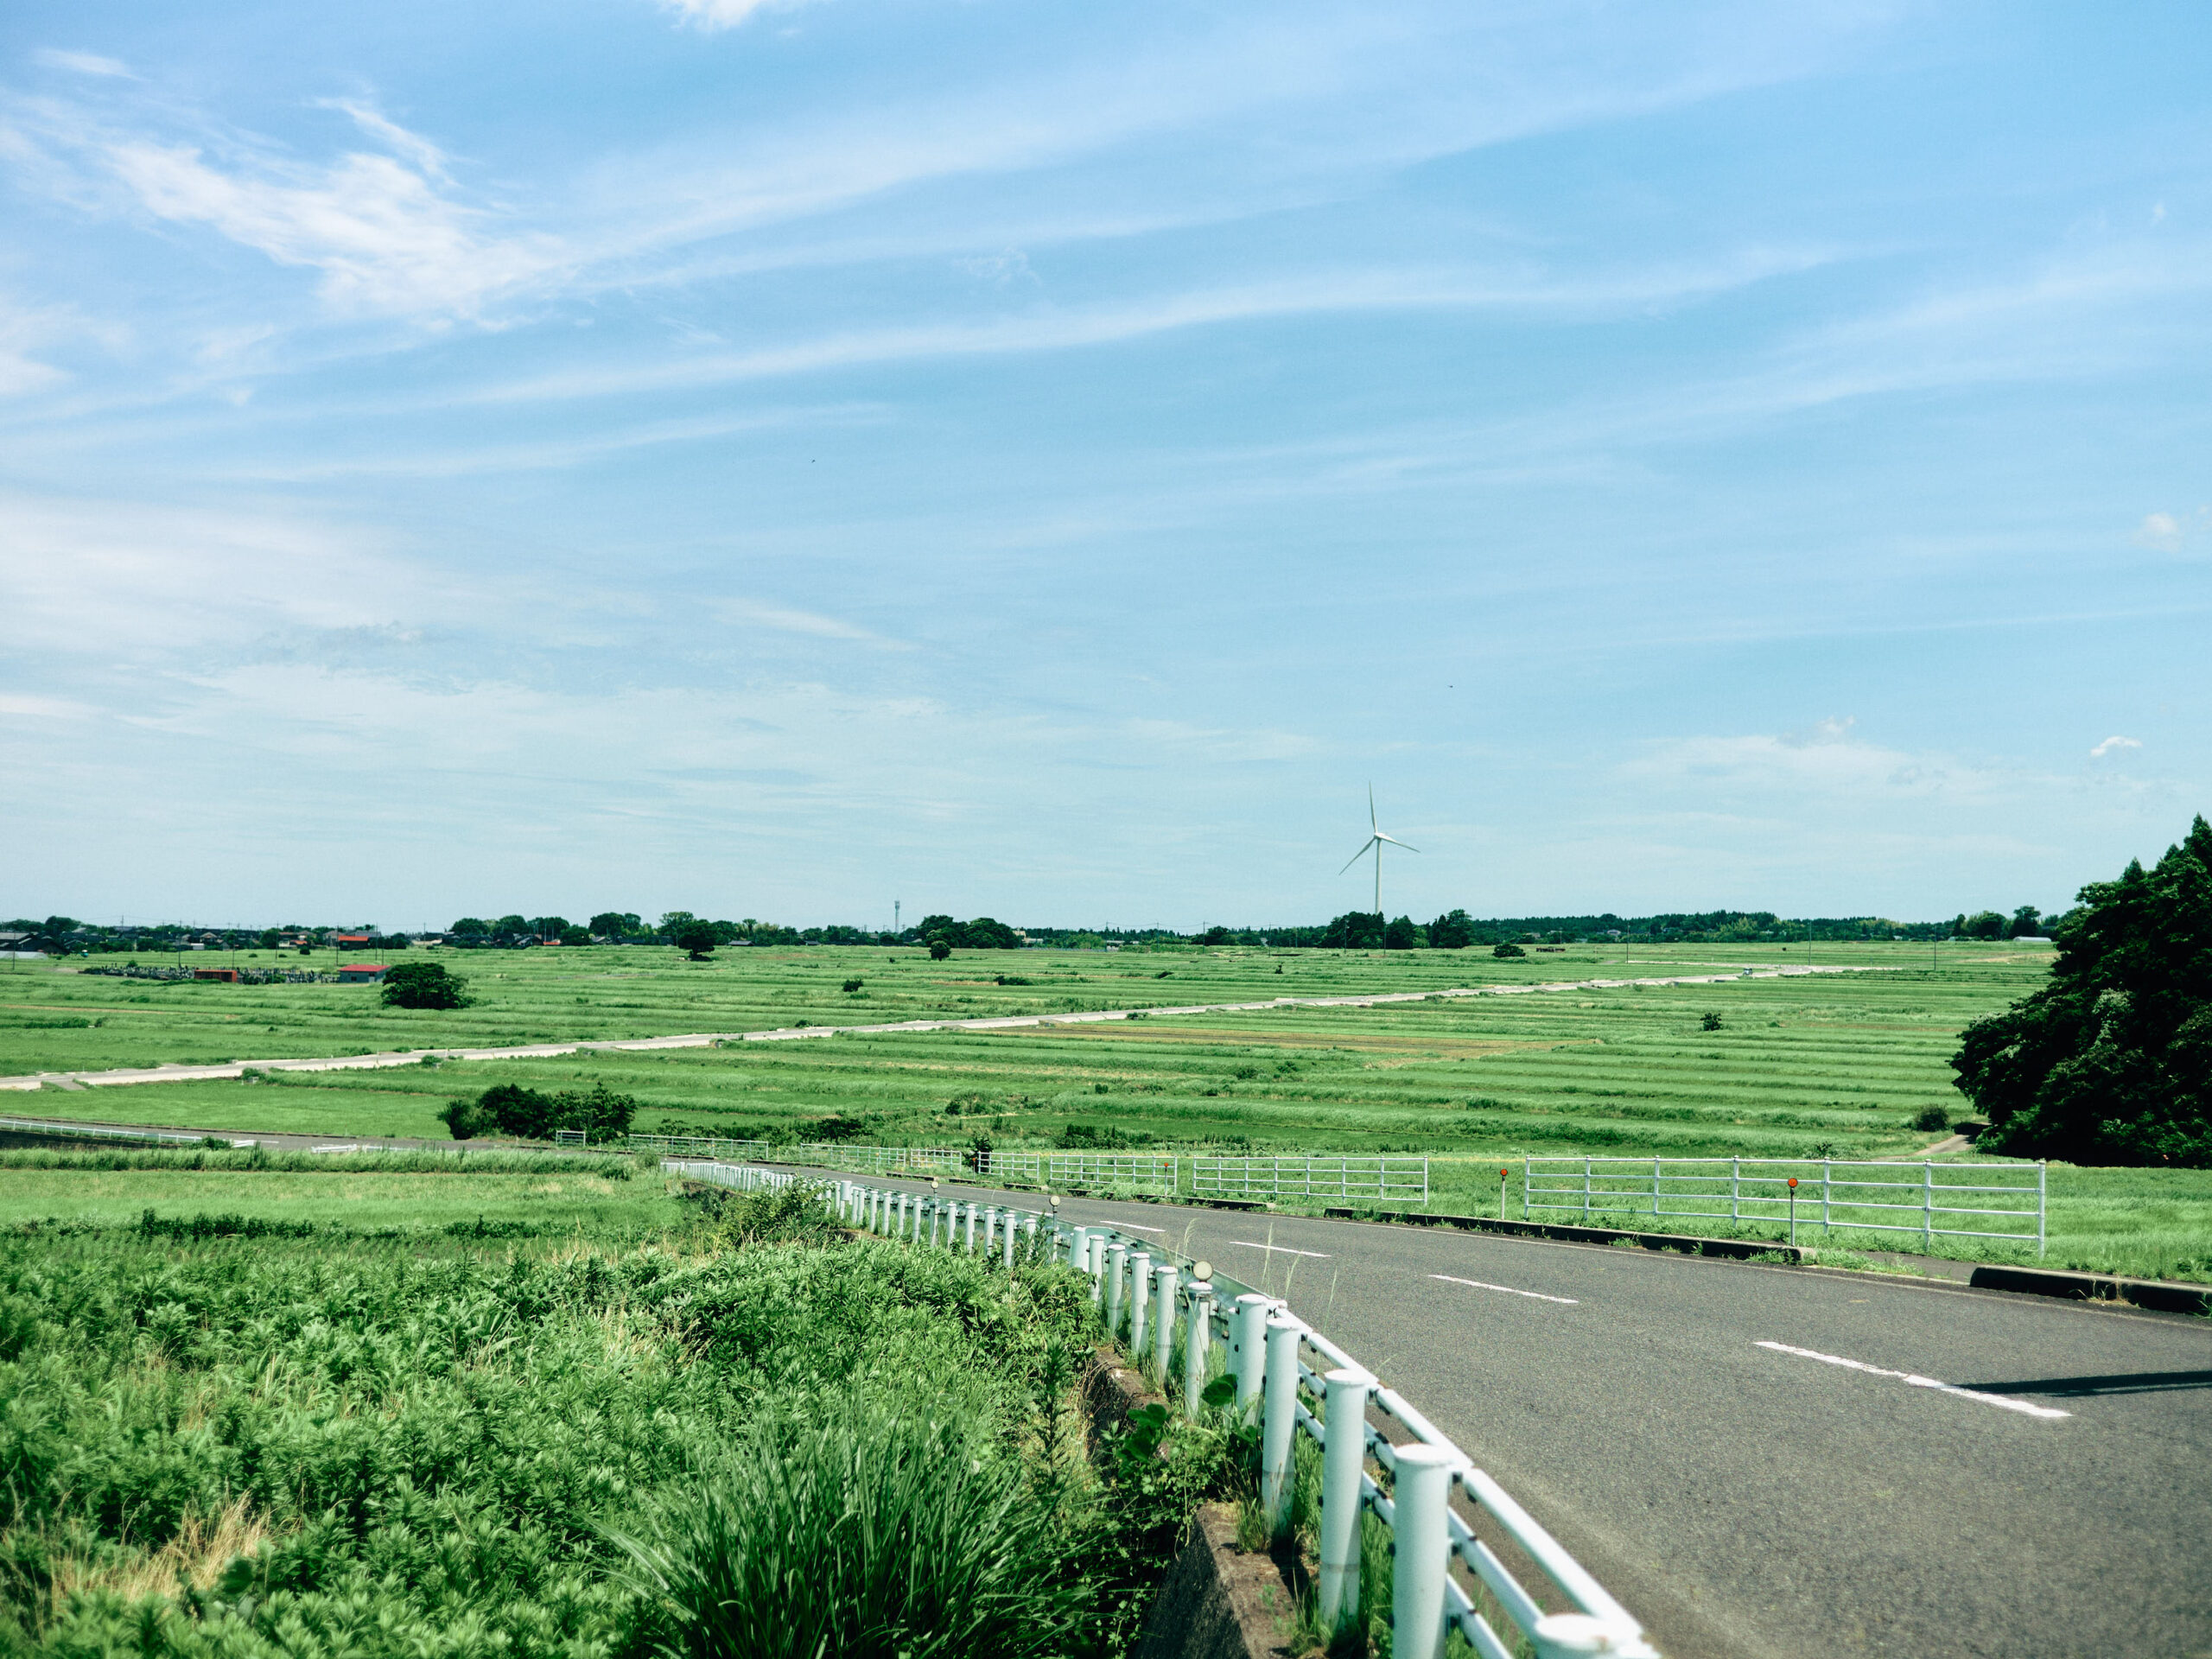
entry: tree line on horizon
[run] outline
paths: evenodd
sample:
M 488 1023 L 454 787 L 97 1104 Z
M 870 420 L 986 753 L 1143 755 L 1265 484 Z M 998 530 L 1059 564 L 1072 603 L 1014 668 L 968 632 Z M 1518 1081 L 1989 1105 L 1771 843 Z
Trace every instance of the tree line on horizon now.
M 2024 905 L 2007 916 L 1988 909 L 1935 922 L 1904 922 L 1880 917 L 1784 918 L 1771 912 L 1722 910 L 1624 917 L 1612 912 L 1479 918 L 1458 907 L 1425 924 L 1363 912 L 1345 912 L 1322 925 L 1246 927 L 1216 925 L 1188 934 L 1165 928 L 1011 926 L 986 916 L 963 921 L 938 913 L 893 931 L 842 924 L 794 927 L 758 918 L 711 919 L 673 910 L 650 922 L 637 912 L 607 911 L 577 922 L 560 915 L 462 916 L 441 932 L 386 931 L 372 924 L 202 928 L 179 923 L 111 926 L 59 915 L 0 922 L 0 932 L 22 936 L 6 948 L 53 955 L 180 952 L 192 948 L 307 953 L 339 949 L 374 956 L 429 942 L 455 949 L 509 949 L 601 944 L 676 944 L 687 928 L 711 932 L 710 945 L 791 946 L 813 944 L 1014 949 L 1030 944 L 1076 948 L 1153 944 L 1357 950 L 1459 949 L 1475 946 L 1611 942 L 1680 944 L 1962 938 L 1991 940 L 2042 936 L 2063 919 Z

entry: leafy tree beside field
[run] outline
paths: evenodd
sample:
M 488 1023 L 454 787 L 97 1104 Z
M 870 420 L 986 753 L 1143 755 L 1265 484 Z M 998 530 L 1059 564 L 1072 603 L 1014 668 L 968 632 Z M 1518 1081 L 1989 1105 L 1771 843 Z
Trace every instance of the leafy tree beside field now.
M 490 1132 L 521 1139 L 549 1140 L 557 1130 L 582 1131 L 594 1141 L 608 1140 L 629 1131 L 638 1103 L 633 1096 L 608 1090 L 601 1082 L 588 1091 L 567 1090 L 549 1094 L 514 1084 L 494 1085 L 473 1102 L 465 1098 L 452 1102 L 439 1114 L 455 1140 L 468 1140 Z
M 381 983 L 381 1001 L 385 1007 L 410 1009 L 459 1009 L 469 1007 L 472 1001 L 466 995 L 467 980 L 435 963 L 415 961 L 391 967 Z
M 1959 1087 L 1990 1120 L 1980 1145 L 1992 1150 L 2090 1164 L 2212 1166 L 2212 829 L 2202 816 L 2150 872 L 2133 861 L 2117 881 L 2089 884 L 2056 929 L 2057 955 L 2048 985 L 2005 1012 L 1970 1025 L 1952 1062 Z
M 693 918 L 682 922 L 672 931 L 671 941 L 677 948 L 685 950 L 691 961 L 704 961 L 721 941 L 712 924 Z

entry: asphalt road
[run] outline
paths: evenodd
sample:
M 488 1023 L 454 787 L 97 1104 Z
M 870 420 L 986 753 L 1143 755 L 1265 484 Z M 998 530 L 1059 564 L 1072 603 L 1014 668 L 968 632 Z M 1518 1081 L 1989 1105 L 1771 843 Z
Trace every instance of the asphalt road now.
M 1061 1213 L 1160 1237 L 1275 1294 L 1407 1396 L 1555 1534 L 1649 1628 L 1669 1659 L 1847 1654 L 2021 1658 L 2212 1655 L 2212 1588 L 2204 1569 L 2212 1526 L 2212 1321 L 1858 1274 L 1353 1223 L 1068 1198 Z

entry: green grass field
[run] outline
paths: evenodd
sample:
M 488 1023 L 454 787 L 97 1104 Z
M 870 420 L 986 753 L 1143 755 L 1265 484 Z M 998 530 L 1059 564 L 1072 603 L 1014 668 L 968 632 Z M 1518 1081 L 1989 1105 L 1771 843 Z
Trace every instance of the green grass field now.
M 13 1097 L 21 1110 L 238 1131 L 435 1138 L 445 1103 L 504 1080 L 562 1088 L 596 1081 L 639 1097 L 639 1129 L 810 1138 L 824 1118 L 857 1120 L 870 1141 L 1051 1143 L 1073 1125 L 1164 1146 L 1427 1153 L 1433 1160 L 1437 1209 L 1497 1214 L 1498 1167 L 1518 1154 L 1900 1157 L 1942 1138 L 1912 1125 L 1925 1110 L 1964 1116 L 1948 1064 L 1962 1026 L 2038 986 L 2050 957 L 2041 947 L 1952 944 L 1927 946 L 1820 945 L 1812 960 L 1880 971 L 1688 986 L 1550 990 L 1353 1009 L 1297 1008 L 994 1033 L 897 1033 L 690 1050 L 464 1063 Z M 0 1020 L 86 1022 L 0 1026 L 0 1071 L 124 1065 L 964 1016 L 1734 971 L 1747 964 L 1802 965 L 1803 950 L 1713 946 L 1662 952 L 1582 946 L 1502 963 L 1484 952 L 1331 953 L 1247 950 L 975 953 L 936 964 L 917 951 L 871 949 L 731 950 L 702 965 L 647 948 L 468 953 L 446 958 L 472 977 L 480 1005 L 456 1014 L 382 1010 L 371 988 L 178 985 L 92 977 L 42 968 L 0 980 Z M 2104 1270 L 2212 1274 L 2212 1173 L 2054 1171 L 2051 1260 Z M 1910 1248 L 1910 1240 L 1853 1234 L 1847 1246 Z M 1950 1251 L 2017 1254 L 1955 1241 Z

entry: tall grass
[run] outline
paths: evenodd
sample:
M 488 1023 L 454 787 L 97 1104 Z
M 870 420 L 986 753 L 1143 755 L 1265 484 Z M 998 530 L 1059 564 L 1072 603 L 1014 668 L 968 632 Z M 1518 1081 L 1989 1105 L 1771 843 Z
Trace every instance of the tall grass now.
M 926 1398 L 872 1393 L 766 1413 L 748 1425 L 719 1477 L 670 1512 L 653 1542 L 624 1540 L 649 1592 L 645 1621 L 655 1650 L 685 1659 L 998 1659 L 1057 1654 L 1089 1644 L 1083 1624 L 1092 1602 L 1075 1554 L 1079 1533 L 1042 1523 L 1032 1473 L 976 1419 L 963 1414 L 934 1414 Z
M 641 1248 L 575 1236 L 558 1247 L 451 1237 L 193 1237 L 194 1227 L 0 1234 L 0 1651 L 79 1655 L 798 1653 L 1109 1653 L 1127 1621 L 1087 1616 L 1114 1587 L 1065 1541 L 1108 1530 L 1109 1491 L 1048 1453 L 1087 1343 L 1090 1305 L 1077 1276 L 1048 1265 L 1004 1275 L 955 1255 L 824 1236 L 790 1199 L 766 1193 Z M 783 1618 L 721 1592 L 782 1597 Z

